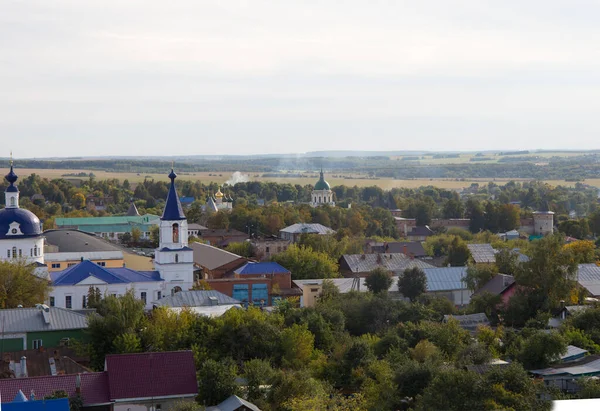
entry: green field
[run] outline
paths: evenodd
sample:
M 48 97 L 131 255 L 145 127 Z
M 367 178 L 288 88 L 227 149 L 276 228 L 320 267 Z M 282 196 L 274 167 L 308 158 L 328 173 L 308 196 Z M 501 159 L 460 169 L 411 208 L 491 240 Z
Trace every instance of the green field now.
M 467 179 L 463 180 L 449 179 L 412 179 L 406 180 L 381 178 L 377 179 L 361 178 L 357 176 L 350 178 L 338 178 L 331 176 L 326 176 L 327 181 L 333 186 L 337 185 L 356 186 L 362 187 L 375 185 L 384 189 L 399 188 L 413 188 L 430 185 L 442 188 L 455 189 L 467 187 L 473 183 L 486 184 L 491 179 Z M 133 184 L 141 182 L 146 178 L 151 178 L 156 180 L 167 179 L 166 174 L 144 173 L 108 172 L 95 170 L 35 169 L 19 169 L 18 174 L 24 176 L 34 173 L 49 179 L 61 178 L 72 179 L 86 179 L 81 177 L 63 177 L 66 174 L 74 174 L 82 172 L 88 173 L 93 172 L 97 179 L 103 179 L 116 178 L 122 181 L 126 179 Z M 218 173 L 214 172 L 195 172 L 193 173 L 182 173 L 178 175 L 181 180 L 201 181 L 206 184 L 213 182 L 222 184 L 231 178 L 231 173 L 225 172 Z M 256 181 L 298 184 L 303 185 L 317 182 L 318 176 L 296 178 L 264 178 L 261 173 L 243 173 L 248 175 L 249 180 Z M 560 180 L 548 180 L 547 182 L 554 186 L 558 185 L 573 186 L 576 182 L 567 182 Z M 600 187 L 600 179 L 589 179 L 584 182 L 593 186 Z M 494 179 L 495 184 L 502 184 L 511 180 L 509 179 Z

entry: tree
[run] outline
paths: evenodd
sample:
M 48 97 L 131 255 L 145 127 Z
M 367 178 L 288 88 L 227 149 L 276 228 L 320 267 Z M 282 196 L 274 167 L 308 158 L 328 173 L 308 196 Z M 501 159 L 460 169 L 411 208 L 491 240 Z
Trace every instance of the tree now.
M 483 207 L 479 201 L 471 198 L 469 198 L 466 203 L 466 214 L 469 219 L 469 230 L 473 233 L 477 233 L 485 229 L 485 213 Z
M 71 197 L 71 203 L 76 209 L 80 209 L 84 208 L 86 204 L 86 199 L 85 197 L 82 193 L 78 192 Z
M 561 335 L 556 332 L 548 334 L 542 331 L 538 331 L 525 340 L 517 357 L 520 363 L 527 369 L 538 369 L 547 367 L 551 362 L 559 360 L 560 356 L 566 352 L 567 348 L 567 342 Z
M 160 230 L 158 225 L 152 225 L 150 229 L 150 239 L 154 248 L 159 246 L 160 236 Z
M 444 410 L 448 411 L 479 410 L 484 409 L 483 403 L 486 399 L 481 397 L 481 380 L 479 376 L 473 372 L 454 369 L 450 369 L 438 373 L 417 400 L 416 410 Z
M 442 213 L 444 218 L 449 219 L 455 219 L 463 217 L 464 210 L 463 205 L 457 195 L 449 200 L 444 204 Z
M 314 335 L 308 330 L 307 325 L 294 324 L 290 327 L 285 329 L 281 334 L 282 360 L 283 364 L 294 369 L 300 369 L 306 367 L 313 352 L 314 346 Z
M 253 359 L 248 361 L 244 362 L 243 370 L 243 376 L 247 382 L 247 398 L 250 402 L 255 403 L 259 401 L 262 402 L 266 400 L 267 391 L 266 387 L 271 385 L 276 374 L 268 360 Z
M 493 278 L 497 274 L 497 270 L 495 266 L 486 264 L 478 264 L 480 265 L 468 266 L 465 278 L 462 279 L 470 290 L 475 291 L 480 288 Z
M 371 270 L 368 276 L 365 280 L 365 284 L 369 290 L 375 294 L 386 293 L 391 285 L 392 283 L 391 273 L 387 270 L 381 267 L 374 268 L 376 269 Z
M 405 270 L 403 274 L 398 279 L 398 291 L 405 297 L 409 298 L 412 303 L 422 294 L 426 292 L 427 286 L 427 279 L 425 273 L 419 267 L 413 267 L 413 268 Z
M 326 254 L 314 251 L 310 248 L 295 245 L 291 245 L 284 251 L 272 257 L 272 260 L 278 263 L 292 272 L 292 279 L 312 279 L 333 278 L 338 276 L 338 263 Z
M 497 272 L 504 274 L 513 275 L 517 269 L 519 264 L 518 257 L 517 253 L 507 248 L 503 248 L 498 251 L 495 256 L 495 264 L 497 268 Z
M 135 245 L 139 244 L 142 234 L 141 230 L 137 227 L 133 227 L 131 230 L 131 242 Z
M 461 240 L 456 236 L 452 241 L 448 250 L 448 256 L 446 262 L 454 267 L 461 266 L 465 266 L 471 255 L 470 251 L 465 242 Z
M 37 277 L 35 273 L 35 265 L 29 264 L 25 259 L 18 259 L 16 260 L 0 260 L 0 306 L 3 308 L 16 308 L 20 305 L 24 307 L 32 307 L 47 300 L 49 289 L 49 283 L 47 280 Z
M 96 287 L 92 286 L 90 286 L 88 290 L 87 299 L 87 308 L 96 308 L 99 304 L 102 299 L 102 295 L 100 289 Z
M 576 264 L 592 263 L 596 260 L 595 253 L 595 245 L 593 241 L 589 240 L 580 240 L 564 245 L 564 250 L 568 252 L 572 257 Z
M 248 240 L 243 242 L 235 242 L 227 244 L 226 250 L 234 254 L 239 255 L 243 257 L 249 258 L 253 256 L 252 244 Z
M 236 367 L 234 362 L 230 358 L 219 361 L 208 359 L 202 364 L 198 370 L 198 401 L 207 406 L 212 405 L 216 405 L 231 396 L 237 393 L 238 388 L 235 381 L 236 377 Z

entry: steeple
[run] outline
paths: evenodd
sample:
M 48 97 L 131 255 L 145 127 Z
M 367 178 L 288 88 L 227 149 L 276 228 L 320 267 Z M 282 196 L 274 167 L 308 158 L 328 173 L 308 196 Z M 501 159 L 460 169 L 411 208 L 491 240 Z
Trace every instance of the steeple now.
M 18 177 L 14 171 L 13 168 L 12 152 L 11 151 L 10 166 L 10 171 L 5 177 L 9 184 L 5 191 L 5 203 L 7 208 L 18 208 L 19 206 L 18 202 L 19 198 L 19 190 L 15 184 L 18 179 Z
M 177 176 L 172 168 L 168 176 L 171 180 L 171 182 L 164 210 L 161 220 L 167 221 L 182 220 L 186 220 L 185 214 L 184 214 L 181 203 L 176 190 L 175 184 L 175 180 Z
M 139 212 L 134 202 L 133 197 L 130 202 L 130 205 L 128 210 L 126 214 L 126 216 L 140 216 Z

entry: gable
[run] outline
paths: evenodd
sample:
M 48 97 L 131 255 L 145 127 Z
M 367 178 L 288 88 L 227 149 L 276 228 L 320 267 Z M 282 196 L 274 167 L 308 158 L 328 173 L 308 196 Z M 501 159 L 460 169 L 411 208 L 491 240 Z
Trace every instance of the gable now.
M 79 282 L 74 285 L 103 285 L 108 283 L 104 281 L 90 274 L 90 275 Z

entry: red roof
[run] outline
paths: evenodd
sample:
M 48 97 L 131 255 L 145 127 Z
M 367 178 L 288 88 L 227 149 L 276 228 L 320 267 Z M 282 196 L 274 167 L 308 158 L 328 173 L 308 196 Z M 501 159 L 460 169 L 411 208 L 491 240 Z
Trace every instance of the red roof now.
M 67 392 L 70 397 L 76 395 L 76 375 L 72 374 L 70 375 L 64 375 L 11 379 L 0 379 L 0 393 L 5 401 L 11 401 L 17 394 L 20 389 L 28 399 L 33 389 L 36 399 L 42 399 L 56 391 L 61 390 Z M 100 372 L 96 373 L 81 373 L 81 392 L 85 405 L 102 404 L 110 402 L 109 396 L 107 372 Z
M 106 355 L 106 370 L 108 376 L 110 395 L 111 400 L 168 396 L 196 395 L 198 391 L 194 358 L 192 351 L 178 351 L 174 352 L 162 352 L 131 354 Z

